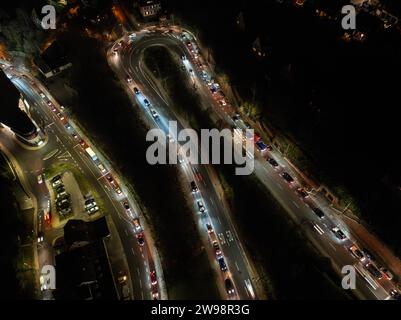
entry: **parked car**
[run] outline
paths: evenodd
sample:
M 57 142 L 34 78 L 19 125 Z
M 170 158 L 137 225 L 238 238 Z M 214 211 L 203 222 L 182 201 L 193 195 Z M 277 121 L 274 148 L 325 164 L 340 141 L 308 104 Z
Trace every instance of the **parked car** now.
M 366 248 L 363 248 L 362 251 L 366 256 L 368 258 L 373 261 L 377 260 L 376 259 L 374 255 Z
M 235 293 L 234 286 L 230 278 L 226 278 L 228 279 L 225 279 L 225 285 L 226 291 L 228 295 L 233 295 Z
M 349 246 L 349 250 L 354 256 L 354 257 L 361 261 L 367 260 L 366 259 L 366 258 L 362 251 L 358 248 L 356 244 L 353 244 L 350 248 Z
M 275 168 L 277 168 L 279 165 L 276 160 L 272 158 L 268 158 L 267 161 Z
M 383 267 L 381 267 L 380 270 L 384 276 L 387 280 L 391 280 L 393 279 L 393 275 L 387 268 Z
M 192 192 L 197 192 L 198 190 L 198 188 L 195 182 L 196 181 L 191 181 L 190 185 L 191 187 Z
M 136 230 L 140 230 L 141 228 L 141 226 L 138 218 L 134 218 L 136 219 L 133 219 L 133 224 Z
M 262 152 L 268 149 L 267 148 L 267 147 L 265 143 L 261 140 L 260 140 L 256 142 L 256 145 L 258 149 Z
M 153 285 L 157 284 L 157 279 L 155 270 L 154 270 L 150 272 L 150 276 L 151 284 Z
M 226 270 L 227 272 L 227 267 L 224 259 L 221 255 L 219 258 L 218 256 L 218 261 L 221 271 L 225 272 Z
M 306 189 L 301 188 L 297 188 L 297 190 L 296 191 L 299 196 L 303 198 L 308 198 L 309 196 L 309 194 L 304 190 Z
M 382 274 L 373 263 L 369 263 L 365 265 L 366 269 L 376 278 L 380 280 L 383 276 Z
M 218 243 L 217 241 L 213 241 L 213 246 L 215 253 L 217 257 L 221 256 L 222 253 Z
M 312 210 L 317 216 L 321 219 L 325 216 L 323 211 L 319 208 L 317 207 L 313 207 Z
M 338 239 L 343 240 L 345 240 L 347 238 L 345 234 L 337 227 L 334 227 L 331 229 L 332 231 Z
M 200 212 L 201 213 L 205 212 L 205 208 L 201 200 L 198 200 L 197 202 L 198 208 Z
M 281 175 L 283 178 L 285 180 L 289 183 L 293 183 L 294 181 L 294 180 L 287 172 L 283 172 Z
M 140 233 L 136 235 L 137 240 L 139 245 L 142 246 L 143 246 L 145 242 L 143 233 Z

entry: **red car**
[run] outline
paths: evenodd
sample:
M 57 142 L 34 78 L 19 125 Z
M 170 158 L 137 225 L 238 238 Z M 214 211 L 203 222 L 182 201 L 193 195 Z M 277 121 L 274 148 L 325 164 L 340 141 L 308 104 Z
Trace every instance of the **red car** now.
M 254 141 L 255 143 L 259 141 L 261 138 L 257 133 L 254 133 Z
M 46 223 L 50 224 L 51 220 L 51 213 L 47 211 L 45 211 L 44 214 L 44 219 Z
M 141 246 L 143 246 L 145 242 L 143 233 L 138 233 L 136 237 L 137 237 L 138 244 Z
M 81 147 L 86 148 L 87 146 L 86 142 L 85 141 L 81 139 L 80 142 Z
M 157 280 L 156 273 L 154 270 L 150 272 L 150 276 L 151 284 L 153 285 L 157 284 Z
M 106 177 L 106 178 L 109 182 L 110 184 L 114 185 L 115 183 L 114 179 L 113 178 L 109 173 Z

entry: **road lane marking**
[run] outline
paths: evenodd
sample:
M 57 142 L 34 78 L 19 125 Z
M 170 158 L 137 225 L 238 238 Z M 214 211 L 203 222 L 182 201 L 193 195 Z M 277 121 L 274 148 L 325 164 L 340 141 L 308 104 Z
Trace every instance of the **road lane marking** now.
M 329 244 L 335 252 L 336 251 L 337 251 L 335 247 L 332 243 L 329 243 Z
M 133 256 L 135 256 L 135 253 L 133 248 L 131 248 L 131 253 L 132 251 Z
M 297 205 L 295 201 L 292 201 L 293 204 L 298 208 L 299 208 L 298 203 Z
M 235 261 L 235 264 L 238 271 L 240 271 L 239 267 L 237 263 L 237 261 Z
M 137 270 L 138 276 L 140 276 L 140 271 L 138 267 Z
M 124 229 L 126 235 L 128 238 L 128 233 L 126 229 Z
M 321 235 L 325 234 L 324 233 L 323 229 L 317 224 L 315 224 L 313 225 L 316 231 Z
M 218 236 L 222 245 L 226 243 L 224 236 L 224 234 L 223 233 L 219 233 Z

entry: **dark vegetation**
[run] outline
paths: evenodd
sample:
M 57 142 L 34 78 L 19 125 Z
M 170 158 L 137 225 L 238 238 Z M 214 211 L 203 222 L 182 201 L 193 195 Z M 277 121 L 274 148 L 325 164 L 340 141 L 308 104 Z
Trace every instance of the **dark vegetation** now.
M 254 177 L 236 176 L 231 166 L 218 166 L 218 171 L 236 221 L 246 247 L 256 263 L 261 279 L 269 291 L 269 295 L 279 299 L 344 299 L 349 298 L 339 286 L 340 280 L 331 267 L 330 260 L 319 255 L 305 239 L 299 230 L 299 226 L 294 225 L 284 210 Z M 198 129 L 215 127 L 208 116 L 208 112 L 201 110 L 198 97 L 188 85 L 187 77 L 172 58 L 168 51 L 162 47 L 151 47 L 145 53 L 145 62 L 150 70 L 156 70 L 155 74 L 163 84 L 173 101 L 180 101 L 180 105 L 174 104 L 175 110 L 183 118 L 190 119 L 191 125 Z
M 400 255 L 401 241 L 399 230 L 401 223 L 401 196 L 399 188 L 401 184 L 400 155 L 397 149 L 399 138 L 397 107 L 400 101 L 397 75 L 401 72 L 400 47 L 400 35 L 395 29 L 383 30 L 376 19 L 361 15 L 358 26 L 368 34 L 368 41 L 363 43 L 345 43 L 338 39 L 344 32 L 340 27 L 340 23 L 319 19 L 313 14 L 314 8 L 297 9 L 292 6 L 281 5 L 274 1 L 213 2 L 208 0 L 187 2 L 178 0 L 168 2 L 172 11 L 183 18 L 188 25 L 197 27 L 198 35 L 207 46 L 213 49 L 218 71 L 228 74 L 232 86 L 240 93 L 241 97 L 258 106 L 257 118 L 272 125 L 304 153 L 296 162 L 315 178 L 331 186 L 342 198 L 341 204 L 346 205 L 351 195 L 354 199 L 351 208 L 357 211 L 376 233 Z M 267 53 L 266 59 L 259 59 L 251 52 L 252 43 L 258 36 Z M 244 14 L 245 28 L 242 32 L 235 23 L 240 12 Z
M 18 216 L 18 210 L 12 190 L 12 183 L 10 178 L 8 166 L 2 154 L 0 154 L 0 192 L 1 196 L 0 207 L 0 223 L 2 230 L 0 234 L 0 242 L 2 245 L 2 252 L 0 256 L 0 270 L 2 277 L 2 289 L 0 295 L 0 299 L 25 299 L 27 293 L 22 290 L 23 286 L 17 276 L 18 271 L 18 255 L 19 251 L 18 246 L 18 234 L 23 233 L 23 225 Z

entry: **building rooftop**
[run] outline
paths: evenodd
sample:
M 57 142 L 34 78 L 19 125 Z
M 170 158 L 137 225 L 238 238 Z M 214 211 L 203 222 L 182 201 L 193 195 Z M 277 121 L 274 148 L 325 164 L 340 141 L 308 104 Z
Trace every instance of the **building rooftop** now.
M 4 72 L 0 71 L 0 122 L 10 127 L 13 131 L 22 136 L 26 137 L 30 136 L 36 132 L 36 128 L 26 113 L 21 110 L 18 106 L 18 103 L 20 98 L 20 94 L 16 87 L 13 84 L 7 77 Z

